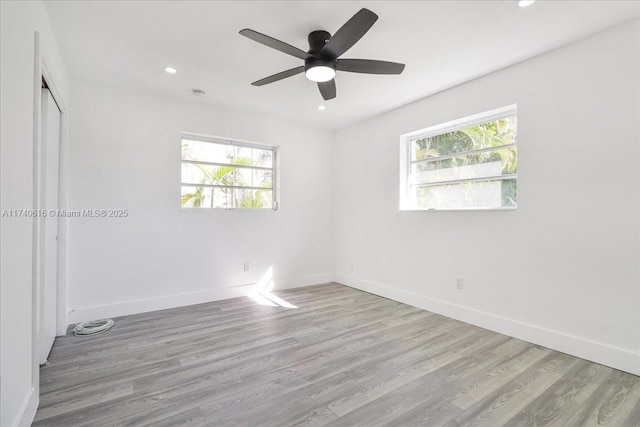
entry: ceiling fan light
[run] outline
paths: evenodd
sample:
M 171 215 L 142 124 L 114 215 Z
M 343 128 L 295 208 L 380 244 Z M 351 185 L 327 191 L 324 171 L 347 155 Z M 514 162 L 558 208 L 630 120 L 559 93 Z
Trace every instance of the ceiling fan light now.
M 336 73 L 334 68 L 327 66 L 318 65 L 320 66 L 309 67 L 305 72 L 306 77 L 310 80 L 316 82 L 324 82 L 332 80 L 335 76 Z

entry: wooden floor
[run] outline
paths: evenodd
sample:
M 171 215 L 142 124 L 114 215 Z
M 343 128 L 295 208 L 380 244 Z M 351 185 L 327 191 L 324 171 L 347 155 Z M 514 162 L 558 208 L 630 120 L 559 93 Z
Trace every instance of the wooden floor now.
M 278 296 L 298 308 L 263 306 L 246 297 L 119 318 L 111 331 L 92 337 L 65 336 L 56 340 L 47 366 L 41 368 L 40 406 L 36 415 L 35 426 L 277 426 L 493 426 L 640 426 L 640 377 L 625 373 L 334 283 L 279 292 Z

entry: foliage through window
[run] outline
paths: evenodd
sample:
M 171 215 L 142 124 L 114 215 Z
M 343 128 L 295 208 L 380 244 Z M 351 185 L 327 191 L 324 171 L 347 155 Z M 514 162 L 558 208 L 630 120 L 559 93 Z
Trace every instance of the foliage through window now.
M 245 143 L 213 138 L 188 135 L 183 135 L 181 143 L 181 206 L 187 208 L 211 208 L 234 209 L 238 208 L 257 209 L 277 209 L 275 180 L 276 174 L 276 147 Z
M 503 209 L 513 209 L 517 207 L 517 117 L 515 105 L 429 128 L 403 136 L 401 151 L 401 209 L 408 210 Z

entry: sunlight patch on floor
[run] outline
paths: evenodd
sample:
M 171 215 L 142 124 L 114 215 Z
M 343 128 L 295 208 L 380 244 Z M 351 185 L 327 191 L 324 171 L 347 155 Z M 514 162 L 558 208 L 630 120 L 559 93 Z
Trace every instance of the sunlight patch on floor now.
M 296 309 L 298 307 L 277 296 L 272 293 L 274 287 L 273 276 L 273 267 L 269 267 L 248 295 L 249 299 L 250 298 L 260 305 L 273 306 L 277 306 Z

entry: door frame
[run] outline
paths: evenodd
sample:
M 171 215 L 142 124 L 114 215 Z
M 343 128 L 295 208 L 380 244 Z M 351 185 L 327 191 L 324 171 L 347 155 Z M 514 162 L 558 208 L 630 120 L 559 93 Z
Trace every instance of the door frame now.
M 66 101 L 60 93 L 57 82 L 51 71 L 48 60 L 42 49 L 39 32 L 35 30 L 34 71 L 34 88 L 33 157 L 33 203 L 34 209 L 39 209 L 41 192 L 40 179 L 44 170 L 40 149 L 42 142 L 42 115 L 41 111 L 42 93 L 42 80 L 44 79 L 60 111 L 59 165 L 58 210 L 68 209 L 68 110 Z M 33 368 L 32 385 L 39 395 L 39 366 L 38 361 L 40 333 L 40 320 L 42 309 L 40 292 L 42 252 L 40 234 L 40 217 L 34 216 L 33 222 L 32 275 L 32 362 Z M 56 316 L 56 337 L 66 333 L 68 317 L 67 308 L 67 289 L 68 219 L 64 217 L 58 217 L 58 242 Z

